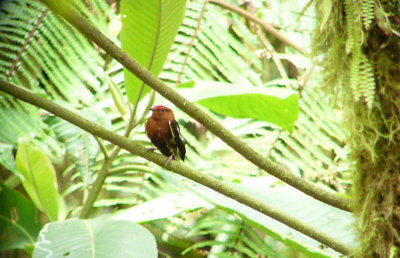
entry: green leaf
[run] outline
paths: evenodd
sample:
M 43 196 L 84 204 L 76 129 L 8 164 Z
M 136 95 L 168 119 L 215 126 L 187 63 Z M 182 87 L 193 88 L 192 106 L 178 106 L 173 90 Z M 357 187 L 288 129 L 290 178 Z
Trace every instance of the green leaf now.
M 28 246 L 35 244 L 35 240 L 40 230 L 41 225 L 34 206 L 32 202 L 26 198 L 20 193 L 4 185 L 0 185 L 0 239 L 0 250 L 13 249 L 23 249 Z
M 186 0 L 121 0 L 122 27 L 121 36 L 121 45 L 123 50 L 127 52 L 130 56 L 156 75 L 160 73 L 184 17 L 186 6 Z M 126 91 L 129 101 L 134 103 L 139 94 L 141 99 L 149 90 L 141 80 L 125 69 L 124 70 Z
M 24 188 L 36 206 L 47 215 L 50 220 L 57 220 L 63 199 L 59 195 L 57 182 L 55 172 L 50 160 L 41 150 L 25 141 L 22 141 L 18 147 L 16 158 L 16 164 L 18 169 L 24 177 L 22 181 Z
M 34 258 L 38 257 L 49 257 L 50 253 L 52 257 L 150 257 L 157 257 L 157 251 L 156 242 L 153 236 L 148 230 L 141 226 L 129 221 L 96 219 L 88 220 L 71 219 L 69 220 L 47 224 L 42 230 L 39 236 L 33 256 Z
M 116 106 L 121 115 L 121 117 L 125 117 L 126 113 L 127 115 L 126 106 L 123 95 L 119 87 L 113 82 L 111 78 L 107 76 L 107 81 L 109 88 L 109 90 L 111 94 L 114 101 L 114 103 Z
M 182 94 L 190 100 L 200 104 L 215 112 L 235 118 L 250 118 L 269 122 L 293 133 L 294 124 L 298 117 L 299 111 L 298 96 L 291 91 L 278 88 L 271 88 L 253 87 L 216 82 L 202 82 L 196 83 L 196 87 L 189 89 L 182 89 Z
M 172 217 L 185 211 L 190 210 L 196 209 L 202 207 L 212 208 L 213 206 L 204 201 L 196 196 L 188 192 L 179 192 L 177 193 L 167 194 L 163 196 L 146 202 L 128 209 L 121 210 L 112 215 L 111 218 L 114 219 L 128 220 L 138 222 L 145 222 L 157 220 Z
M 186 81 L 188 82 L 179 83 L 181 84 L 177 85 L 177 88 L 193 88 L 195 84 L 195 81 Z

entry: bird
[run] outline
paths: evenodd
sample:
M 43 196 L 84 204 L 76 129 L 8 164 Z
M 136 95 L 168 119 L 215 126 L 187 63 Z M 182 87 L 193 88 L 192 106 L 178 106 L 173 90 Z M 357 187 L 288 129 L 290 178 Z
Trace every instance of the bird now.
M 145 131 L 147 136 L 151 141 L 153 145 L 158 148 L 148 148 L 148 151 L 153 151 L 157 149 L 165 156 L 169 158 L 167 160 L 167 166 L 173 158 L 175 160 L 175 156 L 178 152 L 182 161 L 186 160 L 185 159 L 186 150 L 185 145 L 186 143 L 180 131 L 180 128 L 178 123 L 175 119 L 173 112 L 170 108 L 162 105 L 157 105 L 149 109 L 152 111 L 152 114 L 145 124 Z

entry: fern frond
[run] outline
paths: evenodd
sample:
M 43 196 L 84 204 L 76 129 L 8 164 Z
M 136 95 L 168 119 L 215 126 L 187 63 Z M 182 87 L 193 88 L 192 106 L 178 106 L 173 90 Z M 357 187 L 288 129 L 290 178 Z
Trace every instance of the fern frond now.
M 364 26 L 366 30 L 368 30 L 374 18 L 375 0 L 363 0 L 361 3 L 361 14 Z
M 352 90 L 355 100 L 356 101 L 358 101 L 360 96 L 359 87 L 359 73 L 361 60 L 362 52 L 361 54 L 361 49 L 358 47 L 354 47 L 352 51 L 352 53 L 350 65 L 350 75 L 349 73 L 350 79 L 350 86 Z
M 364 97 L 367 104 L 369 108 L 371 108 L 374 101 L 375 89 L 376 85 L 375 84 L 375 77 L 373 68 L 368 59 L 365 55 L 362 55 L 361 57 L 358 86 L 359 90 L 358 90 L 362 97 Z
M 197 22 L 201 14 L 203 3 L 191 2 L 188 5 L 185 18 L 177 36 L 171 52 L 165 65 L 160 77 L 169 81 L 174 84 L 179 76 L 182 65 L 186 66 L 181 80 L 214 80 L 259 85 L 263 84 L 260 77 L 254 70 L 258 71 L 262 70 L 262 63 L 256 55 L 244 46 L 243 42 L 233 36 L 226 28 L 227 24 L 224 24 L 224 20 L 233 19 L 230 16 L 212 5 L 208 5 L 201 23 L 200 28 L 195 35 Z M 193 36 L 196 36 L 195 42 L 188 58 L 185 60 L 186 54 Z M 244 36 L 253 34 L 244 26 L 237 30 L 245 29 L 241 32 Z M 215 22 L 216 17 L 223 22 Z M 246 69 L 246 73 L 242 72 Z
M 92 44 L 68 24 L 51 13 L 44 5 L 37 1 L 20 0 L 22 1 L 7 1 L 1 7 L 3 14 L 0 18 L 1 30 L 0 35 L 4 40 L 0 43 L 1 77 L 18 82 L 33 89 L 38 86 L 38 78 L 45 90 L 54 98 L 62 98 L 76 103 L 80 101 L 87 104 L 94 98 L 92 92 L 97 91 L 104 81 L 102 65 L 103 61 Z M 101 12 L 93 7 L 90 11 L 86 10 L 88 17 L 95 16 L 93 12 Z M 95 18 L 105 21 L 104 16 Z
M 200 218 L 189 235 L 194 236 L 199 235 L 204 236 L 208 235 L 213 240 L 204 240 L 196 243 L 185 250 L 182 254 L 184 254 L 194 249 L 198 249 L 206 247 L 210 248 L 209 254 L 219 256 L 229 251 L 232 254 L 241 257 L 245 255 L 249 257 L 254 257 L 262 255 L 276 257 L 277 254 L 272 247 L 265 243 L 265 242 L 252 227 L 248 225 L 239 218 L 233 215 L 228 214 L 215 208 L 214 210 Z
M 346 32 L 347 36 L 346 45 L 346 53 L 349 54 L 353 48 L 355 39 L 354 38 L 354 24 L 355 16 L 354 11 L 353 0 L 345 0 L 344 3 L 345 16 Z

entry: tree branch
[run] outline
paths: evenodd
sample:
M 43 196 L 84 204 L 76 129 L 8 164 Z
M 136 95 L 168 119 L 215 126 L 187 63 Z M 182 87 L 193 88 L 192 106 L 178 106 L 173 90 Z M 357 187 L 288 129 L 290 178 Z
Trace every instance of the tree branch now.
M 289 38 L 288 37 L 277 30 L 271 25 L 261 19 L 242 9 L 229 3 L 218 0 L 210 0 L 210 2 L 232 11 L 240 15 L 245 17 L 255 23 L 261 26 L 262 29 L 278 39 L 288 45 L 292 47 L 298 51 L 305 56 L 310 56 L 310 53 L 309 53 L 303 48 Z
M 210 176 L 201 173 L 179 162 L 173 160 L 167 165 L 165 161 L 165 157 L 159 154 L 148 152 L 146 148 L 133 141 L 128 138 L 115 133 L 70 111 L 55 103 L 34 94 L 28 90 L 6 81 L 0 79 L 0 90 L 11 95 L 16 98 L 41 108 L 71 123 L 92 134 L 110 142 L 134 154 L 144 158 L 158 165 L 174 172 L 212 189 L 243 204 L 256 210 L 298 231 L 343 254 L 349 254 L 353 252 L 352 248 L 342 243 L 312 227 L 254 198 Z M 101 176 L 103 181 L 106 175 L 103 171 L 109 171 L 108 162 L 102 169 L 98 176 Z M 88 205 L 80 216 L 84 217 L 88 214 L 89 208 Z M 92 190 L 89 196 L 88 199 L 94 197 Z M 96 179 L 95 184 L 100 184 L 100 180 Z M 99 186 L 92 186 L 97 189 Z
M 93 184 L 91 189 L 90 189 L 88 197 L 83 206 L 80 216 L 80 218 L 84 219 L 88 218 L 93 207 L 93 205 L 97 198 L 104 184 L 106 177 L 110 174 L 110 170 L 114 161 L 122 147 L 115 145 L 110 155 L 105 156 L 104 162 Z M 133 128 L 141 122 L 139 121 L 135 122 L 135 118 L 137 110 L 138 101 L 133 107 L 130 113 L 130 118 L 127 125 L 125 129 L 124 136 L 129 138 Z M 150 98 L 148 105 L 151 105 L 155 98 Z M 143 118 L 147 114 L 149 106 L 142 115 Z M 141 93 L 139 92 L 138 99 Z
M 349 200 L 334 193 L 325 190 L 312 183 L 305 180 L 284 169 L 280 166 L 268 160 L 226 129 L 216 120 L 210 116 L 198 106 L 186 99 L 171 88 L 136 61 L 131 58 L 114 43 L 93 26 L 66 2 L 62 1 L 40 0 L 44 3 L 53 11 L 64 18 L 91 40 L 113 57 L 119 62 L 128 70 L 161 95 L 173 103 L 179 108 L 206 127 L 210 131 L 222 140 L 248 160 L 260 168 L 299 190 L 316 199 L 343 210 L 350 211 L 352 210 Z

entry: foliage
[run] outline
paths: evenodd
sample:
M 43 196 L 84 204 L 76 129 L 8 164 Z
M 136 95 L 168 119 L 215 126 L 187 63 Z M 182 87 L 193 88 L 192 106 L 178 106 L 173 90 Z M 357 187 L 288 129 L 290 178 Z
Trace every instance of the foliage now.
M 21 193 L 2 184 L 0 194 L 0 199 L 2 202 L 0 209 L 1 230 L 0 240 L 1 238 L 0 250 L 14 249 L 33 248 L 37 236 L 41 226 L 37 212 L 32 202 L 26 198 Z
M 143 227 L 129 221 L 117 220 L 116 221 L 100 219 L 83 220 L 75 219 L 68 220 L 50 223 L 45 226 L 39 235 L 33 257 L 44 257 L 50 255 L 58 257 L 66 256 L 77 257 L 112 257 L 117 254 L 127 257 L 157 257 L 156 244 L 154 237 Z
M 205 253 L 234 256 L 249 255 L 295 256 L 298 251 L 304 254 L 324 257 L 338 254 L 330 249 L 321 249 L 315 241 L 311 245 L 302 234 L 287 237 L 294 231 L 282 232 L 269 224 L 266 216 L 250 217 L 250 208 L 236 207 L 231 199 L 220 203 L 213 193 L 209 195 L 184 179 L 122 150 L 116 151 L 116 147 L 97 139 L 52 115 L 6 96 L 0 95 L 0 142 L 9 147 L 0 160 L 2 169 L 8 172 L 2 178 L 12 191 L 22 182 L 21 173 L 13 163 L 12 148 L 22 148 L 21 138 L 40 148 L 32 155 L 44 155 L 51 160 L 61 194 L 65 202 L 65 217 L 70 218 L 78 217 L 93 182 L 107 160 L 104 156 L 116 153 L 101 193 L 94 204 L 93 217 L 108 216 L 118 209 L 114 216 L 141 223 L 152 232 L 158 242 L 160 255 L 179 255 L 183 252 L 193 256 Z M 206 94 L 213 95 L 218 83 L 237 87 L 239 92 L 249 85 L 259 92 L 277 90 L 279 99 L 287 97 L 287 92 L 296 93 L 292 98 L 299 99 L 298 108 L 291 108 L 275 99 L 273 103 L 284 109 L 296 111 L 286 116 L 277 109 L 275 117 L 281 122 L 256 120 L 260 115 L 228 117 L 233 112 L 243 112 L 242 99 L 236 102 L 237 110 L 228 105 L 209 110 L 223 125 L 267 157 L 285 165 L 293 172 L 324 187 L 346 195 L 349 188 L 349 164 L 347 160 L 346 131 L 340 127 L 341 113 L 329 107 L 324 94 L 315 89 L 322 82 L 316 74 L 319 69 L 308 59 L 264 33 L 254 24 L 207 1 L 192 1 L 187 4 L 185 16 L 170 51 L 165 42 L 160 45 L 168 55 L 163 67 L 165 57 L 155 62 L 162 79 L 172 86 L 184 81 L 194 81 Z M 137 141 L 148 142 L 144 134 L 142 118 L 147 114 L 146 106 L 152 103 L 151 94 L 145 95 L 135 110 L 127 101 L 128 88 L 134 89 L 130 101 L 135 100 L 139 90 L 129 83 L 121 66 L 115 62 L 63 20 L 57 17 L 43 5 L 36 1 L 8 0 L 1 3 L 0 7 L 3 14 L 0 20 L 0 76 L 28 88 L 77 112 L 121 134 L 127 134 L 127 128 L 133 127 L 130 137 Z M 207 173 L 227 182 L 241 182 L 264 173 L 251 165 L 181 111 L 176 109 L 175 114 L 181 124 L 181 130 L 188 143 L 188 165 L 203 173 Z M 254 1 L 253 5 L 241 6 L 251 13 L 275 25 L 289 37 L 308 45 L 309 33 L 315 22 L 308 15 L 311 9 L 303 16 L 293 13 L 299 8 L 284 1 L 276 1 L 270 5 L 262 1 Z M 87 19 L 118 43 L 118 6 L 103 0 L 80 1 L 74 0 L 73 4 Z M 1 213 L 2 218 L 27 230 L 39 247 L 47 236 L 45 230 L 66 223 L 87 223 L 80 220 L 69 220 L 46 224 L 38 240 L 37 222 L 22 223 L 8 213 Z M 138 41 L 135 34 L 123 30 L 121 34 L 122 47 L 140 53 L 144 50 L 128 43 Z M 358 77 L 369 78 L 371 68 L 361 55 L 356 68 Z M 299 202 L 286 204 L 293 209 L 285 212 L 311 214 L 315 209 Z M 354 88 L 363 98 L 370 89 L 357 79 Z M 367 27 L 370 14 L 370 4 L 365 3 L 361 25 Z M 337 219 L 347 223 L 336 222 L 332 225 L 351 223 L 351 216 L 338 214 Z M 261 115 L 271 116 L 274 106 L 263 105 Z M 280 182 L 267 181 L 265 188 L 279 188 Z M 352 53 L 361 49 L 357 42 L 349 47 Z M 25 248 L 22 244 L 10 245 L 4 249 Z M 51 219 L 41 213 L 42 226 Z M 140 36 L 152 35 L 150 30 L 143 30 Z M 201 198 L 184 198 L 200 192 Z M 160 210 L 161 203 L 169 204 L 168 209 Z M 256 182 L 252 181 L 247 187 L 256 189 Z M 176 87 L 182 95 L 188 88 Z M 166 101 L 156 95 L 155 103 Z M 277 126 L 294 131 L 292 135 Z M 169 41 L 176 34 L 169 30 Z M 24 212 L 16 201 L 17 212 Z M 203 87 L 207 82 L 213 82 L 212 87 Z M 284 189 L 283 197 L 291 190 Z M 297 18 L 302 21 L 296 28 Z M 55 236 L 60 236 L 60 232 L 54 231 Z M 14 225 L 9 230 L 15 233 Z M 326 27 L 330 19 L 326 18 Z
M 50 221 L 54 221 L 61 218 L 60 213 L 63 200 L 61 198 L 58 192 L 58 186 L 56 180 L 55 172 L 50 160 L 45 154 L 28 143 L 23 141 L 19 144 L 16 156 L 16 165 L 18 170 L 22 176 L 21 181 L 25 190 L 37 208 L 46 214 Z
M 357 224 L 360 235 L 360 247 L 358 257 L 393 257 L 398 256 L 399 244 L 399 227 L 400 215 L 394 211 L 399 209 L 399 190 L 396 186 L 400 181 L 398 170 L 398 162 L 392 158 L 398 156 L 399 144 L 399 90 L 398 83 L 400 71 L 398 65 L 400 58 L 398 51 L 400 44 L 398 31 L 400 27 L 398 21 L 399 14 L 398 3 L 391 1 L 366 1 L 332 1 L 332 6 L 338 7 L 332 11 L 326 12 L 318 2 L 317 6 L 319 19 L 323 20 L 326 15 L 331 15 L 330 23 L 315 32 L 315 50 L 323 59 L 326 82 L 326 88 L 332 89 L 335 94 L 331 95 L 333 99 L 341 100 L 339 105 L 346 111 L 345 124 L 349 132 L 348 140 L 351 151 L 350 160 L 354 167 L 354 198 L 355 212 L 359 219 Z M 338 36 L 336 32 L 346 29 L 346 34 Z M 346 54 L 338 54 L 345 46 Z
M 329 62 L 335 65 L 338 69 L 331 70 L 325 74 L 327 81 L 333 83 L 328 83 L 330 89 L 335 90 L 339 90 L 332 86 L 338 83 L 345 85 L 349 85 L 355 101 L 358 101 L 361 97 L 366 103 L 370 109 L 373 104 L 375 92 L 375 81 L 374 72 L 370 62 L 363 52 L 362 49 L 367 39 L 368 34 L 363 32 L 368 30 L 374 17 L 375 0 L 356 1 L 346 0 L 343 5 L 338 1 L 325 0 L 322 4 L 317 4 L 319 18 L 323 21 L 329 20 L 329 23 L 325 22 L 315 32 L 314 50 L 317 54 L 328 50 Z M 333 56 L 343 51 L 344 47 L 346 51 L 346 58 L 337 58 Z M 346 31 L 345 35 L 331 35 L 335 32 L 339 29 Z M 331 40 L 334 40 L 336 45 L 326 49 Z M 329 2 L 329 6 L 333 6 L 333 9 L 327 9 L 325 2 Z M 346 94 L 346 89 L 341 93 Z M 334 58 L 338 60 L 331 60 Z
M 161 71 L 175 37 L 184 17 L 186 5 L 186 0 L 168 1 L 158 1 L 139 0 L 135 1 L 121 1 L 121 13 L 122 19 L 121 43 L 122 49 L 137 61 L 157 76 Z M 124 79 L 127 95 L 131 103 L 135 103 L 145 95 L 149 90 L 140 79 L 130 73 L 128 70 L 124 69 Z

